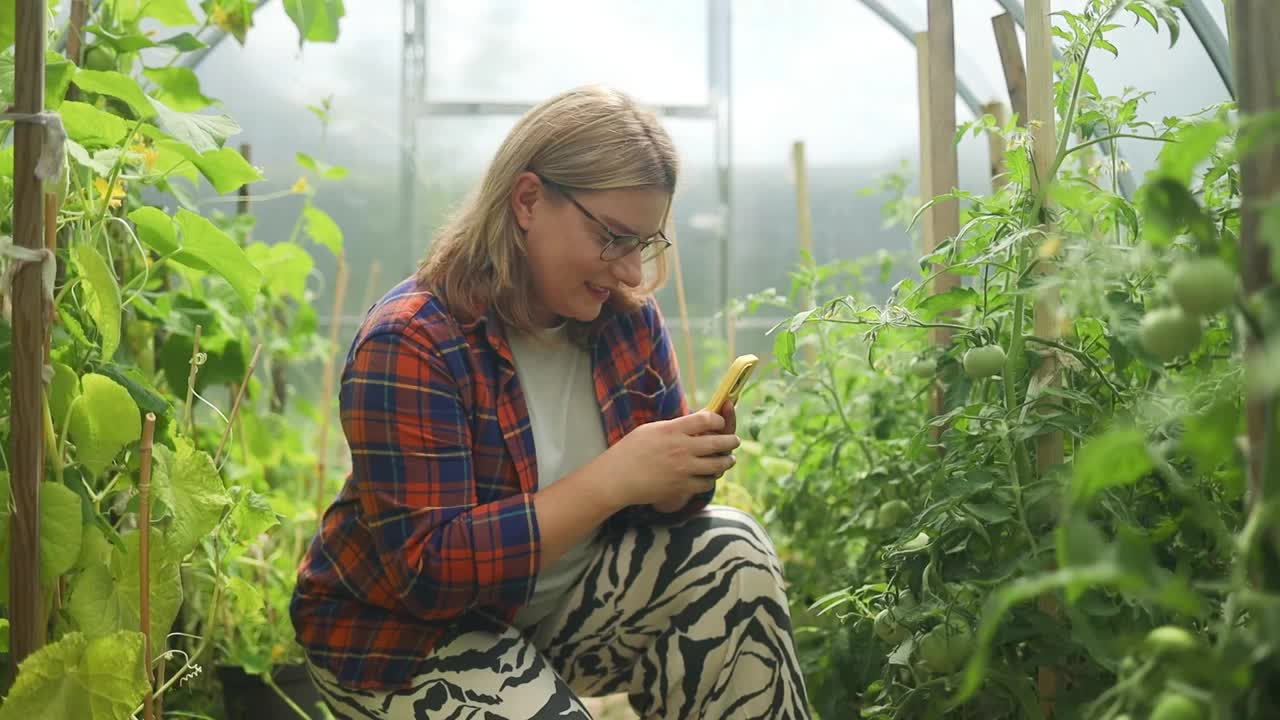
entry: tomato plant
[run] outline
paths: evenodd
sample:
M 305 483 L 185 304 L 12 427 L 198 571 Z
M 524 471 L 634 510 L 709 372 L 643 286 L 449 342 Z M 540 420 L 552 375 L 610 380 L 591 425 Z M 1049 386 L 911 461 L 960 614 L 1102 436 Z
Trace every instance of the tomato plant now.
M 1091 52 L 1119 52 L 1107 39 L 1119 12 L 1176 36 L 1178 20 L 1167 2 L 1092 2 L 1080 13 L 1057 13 L 1055 33 L 1068 42 L 1055 95 L 1060 130 L 1050 183 L 1036 183 L 1027 130 L 986 117 L 963 129 L 999 133 L 1006 142 L 1007 182 L 987 195 L 952 193 L 963 205 L 961 232 L 918 260 L 923 275 L 902 280 L 882 299 L 857 289 L 822 293 L 823 303 L 808 307 L 799 299 L 850 265 L 802 269 L 788 301 L 795 315 L 774 329 L 779 375 L 757 382 L 745 399 L 756 457 L 788 461 L 785 473 L 766 473 L 750 488 L 784 554 L 814 706 L 826 717 L 913 718 L 1014 718 L 1067 717 L 1263 718 L 1278 715 L 1275 593 L 1254 581 L 1276 564 L 1268 536 L 1276 521 L 1275 503 L 1246 505 L 1246 452 L 1275 455 L 1270 448 L 1242 448 L 1245 391 L 1276 394 L 1280 362 L 1275 289 L 1243 298 L 1238 277 L 1240 224 L 1239 137 L 1245 132 L 1280 137 L 1274 119 L 1243 127 L 1230 103 L 1153 124 L 1137 119 L 1142 93 L 1102 96 L 1087 69 Z M 1156 166 L 1132 199 L 1119 192 L 1118 136 L 1146 138 L 1162 146 Z M 1270 350 L 1249 366 L 1243 356 L 1245 331 L 1265 334 Z M 1034 323 L 1036 302 L 1051 292 L 1058 299 L 1058 316 Z M 1064 463 L 1045 463 L 1038 449 L 1052 437 L 1062 437 Z M 943 270 L 963 279 L 959 287 L 935 293 L 929 280 Z M 947 330 L 951 340 L 935 347 L 926 333 Z M 893 523 L 879 522 L 880 509 L 893 502 Z M 1043 677 L 1052 678 L 1053 694 L 1044 697 Z M 1033 328 L 1057 327 L 1048 337 Z

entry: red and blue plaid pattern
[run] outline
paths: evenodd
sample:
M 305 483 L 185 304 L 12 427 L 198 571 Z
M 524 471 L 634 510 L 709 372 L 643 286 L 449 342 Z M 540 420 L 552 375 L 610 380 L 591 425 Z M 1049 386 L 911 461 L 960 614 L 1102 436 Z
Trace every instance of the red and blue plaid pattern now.
M 419 287 L 411 277 L 395 288 L 370 311 L 352 344 L 342 375 L 339 416 L 351 451 L 352 470 L 301 561 L 290 612 L 298 640 L 314 663 L 328 669 L 346 687 L 388 690 L 407 685 L 446 629 L 474 612 L 509 622 L 532 596 L 540 562 L 540 539 L 532 497 L 539 485 L 530 422 L 507 340 L 492 313 L 470 323 L 459 323 L 433 294 Z M 613 445 L 638 425 L 688 413 L 673 348 L 656 303 L 650 301 L 635 312 L 613 316 L 591 338 L 595 386 L 608 443 Z M 662 516 L 650 506 L 626 508 L 609 522 L 631 524 L 659 521 L 696 512 L 710 503 L 714 490 L 697 497 L 681 512 Z

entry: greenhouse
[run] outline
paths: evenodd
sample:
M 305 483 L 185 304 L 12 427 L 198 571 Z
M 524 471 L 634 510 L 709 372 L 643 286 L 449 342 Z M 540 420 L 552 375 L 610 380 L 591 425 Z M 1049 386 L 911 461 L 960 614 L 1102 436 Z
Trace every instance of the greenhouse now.
M 1274 0 L 363 0 L 0 0 L 0 475 L 10 500 L 0 511 L 0 720 L 458 718 L 1274 720 L 1280 714 L 1280 7 Z

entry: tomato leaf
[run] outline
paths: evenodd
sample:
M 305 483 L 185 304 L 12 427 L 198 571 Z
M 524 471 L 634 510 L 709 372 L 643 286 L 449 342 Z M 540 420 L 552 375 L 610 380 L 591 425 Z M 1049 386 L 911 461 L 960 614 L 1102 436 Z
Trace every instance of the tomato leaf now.
M 1145 437 L 1140 430 L 1130 427 L 1121 427 L 1091 440 L 1078 451 L 1073 459 L 1074 472 L 1073 497 L 1078 504 L 1089 500 L 1104 489 L 1131 484 L 1153 469 L 1153 462 L 1147 448 Z

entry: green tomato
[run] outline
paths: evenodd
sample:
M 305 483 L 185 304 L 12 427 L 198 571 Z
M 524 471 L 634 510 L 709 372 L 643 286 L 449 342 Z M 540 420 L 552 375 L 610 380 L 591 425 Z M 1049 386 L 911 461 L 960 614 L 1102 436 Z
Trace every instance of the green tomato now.
M 910 372 L 913 376 L 924 379 L 928 379 L 933 378 L 936 373 L 936 361 L 931 359 L 918 359 L 910 367 Z
M 1184 695 L 1174 692 L 1166 692 L 1158 699 L 1149 720 L 1201 720 L 1206 716 L 1198 702 Z
M 1190 654 L 1200 649 L 1200 643 L 1194 635 L 1181 627 L 1166 625 L 1151 630 L 1145 640 L 1145 647 L 1155 655 L 1177 654 Z
M 116 71 L 118 59 L 115 51 L 110 47 L 99 45 L 94 45 L 87 50 L 84 55 L 84 67 L 91 70 L 100 71 Z
M 877 514 L 877 523 L 880 528 L 891 528 L 896 527 L 911 514 L 910 506 L 905 501 L 898 499 L 894 499 L 883 503 L 879 508 Z
M 962 362 L 964 370 L 967 376 L 973 379 L 985 378 L 1000 373 L 1004 367 L 1006 355 L 1004 349 L 998 345 L 990 345 L 970 349 L 964 354 Z
M 894 619 L 893 610 L 884 609 L 875 617 L 873 629 L 876 636 L 889 645 L 897 645 L 907 638 L 909 631 Z
M 1147 313 L 1142 320 L 1139 331 L 1139 339 L 1144 349 L 1152 355 L 1164 362 L 1195 349 L 1201 340 L 1202 332 L 1199 318 L 1188 314 L 1176 307 L 1158 309 Z
M 937 674 L 950 674 L 961 668 L 973 650 L 973 635 L 967 626 L 956 623 L 937 625 L 922 637 L 918 646 L 922 660 L 931 671 Z
M 1169 290 L 1174 299 L 1188 314 L 1200 316 L 1214 314 L 1230 306 L 1239 290 L 1239 277 L 1221 259 L 1205 257 L 1179 262 L 1171 270 L 1168 280 Z

